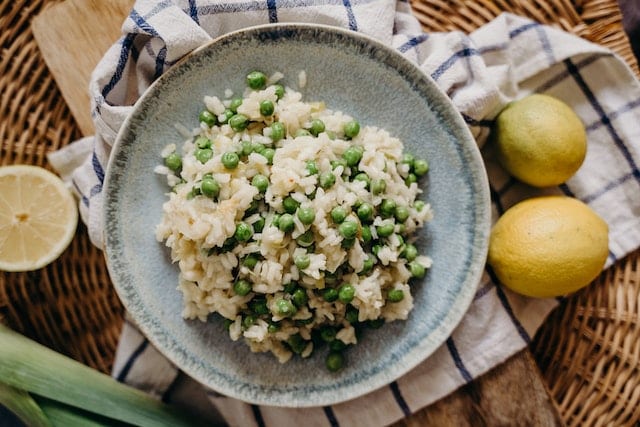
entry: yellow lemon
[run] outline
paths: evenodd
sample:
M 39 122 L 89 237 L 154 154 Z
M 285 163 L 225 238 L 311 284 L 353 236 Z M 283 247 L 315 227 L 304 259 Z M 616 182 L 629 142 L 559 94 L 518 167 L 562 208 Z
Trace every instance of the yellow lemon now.
M 509 104 L 501 111 L 496 119 L 492 133 L 492 138 L 495 144 L 498 161 L 514 177 L 532 186 L 545 187 L 561 184 L 574 175 L 583 162 L 586 154 L 586 133 L 582 121 L 568 105 L 561 101 L 548 95 L 534 94 Z
M 522 201 L 506 211 L 492 229 L 489 246 L 488 261 L 501 283 L 513 290 L 524 295 L 536 297 L 546 297 L 566 295 L 587 285 L 601 272 L 608 255 L 608 227 L 605 221 L 584 203 L 574 198 L 559 196 L 543 196 Z
M 74 236 L 78 220 L 76 203 L 71 193 L 57 176 L 43 168 L 25 165 L 0 167 L 0 271 L 30 271 L 43 267 L 57 258 L 66 248 Z

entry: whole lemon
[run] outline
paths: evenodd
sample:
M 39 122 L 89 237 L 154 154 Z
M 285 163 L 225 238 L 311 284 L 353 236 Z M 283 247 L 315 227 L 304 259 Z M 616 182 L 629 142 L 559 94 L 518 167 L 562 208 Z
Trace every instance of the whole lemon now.
M 509 104 L 498 114 L 492 130 L 492 138 L 495 143 L 498 161 L 514 177 L 530 185 L 538 187 L 547 187 L 561 184 L 574 175 L 583 162 L 586 154 L 586 133 L 582 121 L 567 104 L 551 96 L 540 94 L 533 94 Z
M 534 297 L 546 297 L 566 295 L 587 285 L 601 272 L 608 255 L 608 227 L 605 221 L 583 202 L 573 198 L 561 196 L 544 196 L 525 200 L 509 208 L 491 230 L 488 257 L 488 261 L 501 283 L 518 293 Z

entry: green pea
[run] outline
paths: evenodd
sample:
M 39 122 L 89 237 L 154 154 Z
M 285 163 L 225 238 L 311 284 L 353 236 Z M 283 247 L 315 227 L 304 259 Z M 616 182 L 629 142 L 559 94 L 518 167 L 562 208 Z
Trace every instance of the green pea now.
M 312 245 L 314 241 L 314 236 L 313 231 L 309 229 L 304 233 L 297 237 L 296 242 L 299 246 L 306 248 Z
M 343 158 L 346 162 L 348 166 L 352 167 L 357 165 L 360 161 L 362 157 L 363 151 L 361 147 L 355 146 L 351 146 L 345 150 L 342 155 Z
M 429 165 L 427 161 L 423 159 L 416 159 L 414 162 L 414 167 L 413 171 L 418 177 L 422 176 L 427 173 L 429 169 Z
M 307 171 L 309 175 L 314 175 L 318 173 L 319 172 L 317 166 L 316 162 L 313 160 L 307 160 L 305 164 L 305 168 Z
M 407 207 L 403 206 L 397 206 L 395 210 L 394 215 L 397 221 L 401 223 L 404 223 L 408 218 L 410 214 L 410 213 Z
M 325 130 L 325 132 L 330 140 L 335 140 L 337 136 L 335 132 L 330 130 Z
M 257 264 L 259 260 L 259 256 L 254 253 L 252 253 L 248 255 L 243 259 L 243 265 L 250 269 L 254 269 Z
M 371 230 L 369 226 L 363 226 L 361 230 L 361 235 L 363 242 L 367 243 L 371 241 L 372 239 L 372 235 Z
M 333 221 L 334 222 L 338 224 L 342 223 L 346 218 L 347 214 L 346 210 L 341 206 L 337 206 L 332 209 L 330 214 Z
M 238 153 L 241 156 L 249 156 L 253 151 L 253 143 L 250 141 L 246 140 L 241 142 L 241 147 Z
M 325 284 L 330 285 L 334 285 L 338 283 L 337 276 L 337 274 L 329 271 L 324 271 L 324 280 Z
M 300 308 L 306 305 L 308 301 L 308 296 L 305 290 L 301 288 L 298 288 L 293 292 L 292 297 L 292 301 L 295 306 L 299 308 Z
M 215 126 L 217 119 L 216 121 L 216 116 L 208 110 L 205 109 L 200 112 L 199 117 L 199 121 L 205 123 L 208 127 L 212 127 Z
M 406 228 L 405 224 L 398 224 L 396 230 L 399 234 L 404 234 L 406 230 Z
M 298 290 L 298 283 L 294 281 L 293 281 L 284 285 L 284 292 L 288 293 L 289 294 L 293 294 L 293 293 L 297 288 Z
M 233 288 L 235 293 L 240 296 L 245 296 L 251 292 L 252 288 L 252 283 L 244 279 L 239 279 L 234 283 Z
M 331 351 L 327 356 L 325 362 L 326 367 L 329 371 L 334 372 L 340 371 L 343 367 L 344 363 L 344 355 L 339 352 Z
M 272 224 L 274 227 L 278 227 L 281 215 L 279 214 L 275 214 L 272 219 Z
M 258 220 L 253 223 L 253 227 L 254 233 L 260 233 L 263 231 L 265 224 L 265 219 L 262 217 L 261 216 Z
M 376 227 L 377 233 L 379 237 L 388 237 L 392 235 L 394 231 L 395 227 L 395 224 L 391 223 L 386 223 Z
M 242 325 L 243 326 L 245 330 L 246 329 L 250 328 L 255 322 L 256 320 L 254 316 L 250 315 L 247 315 L 243 318 Z
M 356 238 L 346 239 L 347 238 L 343 239 L 341 243 L 341 247 L 344 249 L 349 249 L 353 247 L 355 243 Z
M 182 160 L 180 155 L 174 152 L 174 153 L 169 154 L 164 160 L 165 165 L 171 170 L 175 172 L 176 172 L 181 169 L 182 165 Z
M 221 157 L 221 161 L 224 167 L 228 169 L 234 169 L 238 166 L 239 162 L 239 157 L 237 153 L 233 152 L 225 152 Z
M 202 178 L 201 187 L 201 191 L 203 195 L 214 198 L 219 195 L 220 187 L 219 183 L 212 177 Z
M 253 199 L 250 203 L 249 207 L 247 209 L 244 213 L 244 216 L 247 217 L 252 215 L 258 212 L 260 208 L 260 201 L 258 200 Z
M 231 101 L 228 108 L 232 111 L 232 112 L 237 113 L 237 111 L 238 107 L 242 105 L 243 101 L 243 99 L 239 97 L 236 97 L 231 100 Z
M 313 136 L 317 136 L 321 133 L 325 131 L 325 124 L 322 120 L 318 119 L 314 119 L 313 121 L 312 119 L 311 125 L 309 130 L 310 132 Z
M 279 299 L 281 300 L 276 301 L 275 307 L 276 309 L 276 313 L 282 316 L 289 317 L 294 315 L 297 311 L 294 305 L 289 300 L 283 299 Z
M 201 162 L 203 164 L 205 163 L 213 157 L 213 150 L 209 148 L 199 149 L 200 148 L 196 149 L 194 154 L 197 160 Z
M 294 257 L 294 262 L 296 266 L 299 270 L 303 270 L 309 267 L 310 265 L 310 259 L 309 255 L 305 254 L 303 255 L 299 255 Z
M 198 136 L 195 140 L 194 142 L 197 147 L 202 149 L 205 148 L 211 148 L 212 146 L 212 141 L 208 138 L 204 136 Z
M 275 108 L 273 102 L 269 100 L 265 100 L 261 101 L 259 106 L 261 115 L 262 115 L 266 117 L 273 115 Z
M 323 172 L 319 177 L 319 183 L 320 187 L 324 189 L 328 189 L 334 185 L 336 181 L 336 178 L 334 174 L 330 172 Z
M 269 310 L 267 305 L 267 301 L 263 298 L 254 298 L 249 304 L 250 309 L 256 314 L 260 316 L 261 315 L 265 315 L 269 314 Z
M 244 222 L 241 222 L 236 225 L 236 229 L 234 235 L 237 241 L 241 242 L 245 242 L 249 240 L 253 235 L 253 231 L 252 226 Z
M 232 324 L 234 323 L 233 320 L 225 318 L 223 321 L 223 325 L 225 329 L 225 330 L 229 330 Z
M 408 262 L 414 261 L 418 254 L 417 248 L 414 245 L 410 244 L 406 244 L 401 254 Z
M 345 316 L 345 320 L 351 324 L 353 325 L 354 324 L 358 323 L 359 311 L 354 307 L 350 305 L 346 307 Z
M 358 230 L 358 225 L 356 222 L 349 220 L 345 220 L 339 225 L 338 230 L 341 236 L 347 239 L 352 239 L 356 237 Z
M 298 129 L 295 134 L 294 136 L 295 138 L 300 137 L 311 136 L 311 134 L 308 130 L 304 129 Z
M 228 121 L 228 122 L 230 126 L 234 131 L 238 132 L 242 131 L 246 129 L 249 123 L 249 119 L 245 115 L 241 114 L 235 114 L 235 115 L 231 117 Z
M 416 183 L 417 181 L 417 176 L 413 173 L 409 173 L 407 177 L 405 179 L 405 184 L 408 188 L 412 183 Z
M 367 273 L 372 270 L 375 263 L 375 259 L 372 255 L 368 255 L 363 264 L 363 267 L 361 273 Z
M 342 158 L 335 160 L 331 160 L 330 163 L 332 170 L 335 170 L 338 166 L 342 166 L 345 171 L 348 166 L 346 160 Z
M 381 328 L 384 324 L 385 323 L 385 319 L 381 317 L 376 319 L 370 320 L 368 320 L 366 324 L 367 326 L 368 327 L 372 329 L 377 329 Z
M 425 206 L 426 205 L 424 201 L 420 200 L 416 200 L 413 205 L 416 210 L 416 211 L 421 212 Z
M 252 142 L 251 147 L 252 152 L 258 153 L 258 154 L 262 153 L 265 148 L 265 147 L 262 143 L 256 142 Z
M 371 181 L 371 192 L 375 195 L 377 195 L 385 192 L 386 190 L 386 181 L 383 179 L 376 179 Z
M 300 220 L 303 224 L 308 225 L 312 224 L 315 219 L 316 214 L 314 209 L 311 207 L 306 207 L 302 208 L 298 208 L 297 215 Z
M 286 196 L 282 202 L 285 212 L 292 214 L 295 213 L 298 208 L 300 204 L 299 202 L 292 197 L 290 196 Z
M 381 202 L 380 207 L 380 213 L 385 217 L 390 217 L 394 216 L 396 207 L 397 206 L 395 201 L 391 199 L 385 199 Z
M 251 71 L 246 77 L 246 82 L 248 86 L 252 89 L 256 90 L 263 89 L 266 84 L 267 78 L 265 74 L 259 71 Z
M 357 210 L 357 215 L 360 220 L 364 222 L 370 222 L 373 218 L 374 209 L 372 205 L 368 203 L 365 202 L 360 205 Z
M 371 181 L 369 177 L 366 173 L 362 172 L 355 175 L 357 176 L 354 177 L 354 181 L 360 181 L 365 183 L 365 189 L 368 189 L 370 186 Z
M 285 128 L 282 122 L 275 122 L 271 124 L 270 129 L 271 129 L 270 138 L 275 142 L 276 142 L 284 138 L 285 134 Z
M 323 341 L 327 342 L 331 342 L 335 340 L 337 332 L 335 327 L 331 326 L 327 326 L 329 325 L 322 327 L 320 330 L 320 336 Z
M 287 343 L 292 351 L 293 352 L 297 354 L 299 354 L 303 352 L 307 344 L 300 334 L 295 334 L 290 337 L 287 341 Z
M 360 125 L 358 121 L 353 120 L 351 121 L 346 123 L 343 128 L 345 136 L 348 138 L 353 138 L 358 135 L 358 134 L 360 130 Z
M 325 301 L 329 302 L 333 302 L 337 300 L 338 300 L 339 296 L 338 290 L 337 290 L 333 288 L 326 288 L 322 290 L 322 296 Z
M 375 243 L 372 247 L 372 253 L 377 256 L 382 247 L 382 245 L 376 244 Z
M 417 278 L 423 278 L 426 272 L 425 267 L 419 263 L 415 261 L 413 261 L 408 263 L 409 270 L 411 273 L 412 277 Z
M 273 159 L 275 154 L 275 150 L 271 148 L 265 148 L 262 153 L 259 153 L 267 159 L 267 163 L 270 165 L 274 164 L 273 163 Z
M 295 225 L 294 220 L 292 215 L 288 213 L 286 213 L 281 215 L 279 220 L 278 223 L 278 228 L 285 233 L 293 231 Z
M 233 111 L 229 109 L 225 109 L 225 110 L 218 118 L 220 124 L 227 124 L 230 118 L 234 116 L 235 113 Z
M 408 153 L 405 153 L 402 158 L 401 163 L 409 165 L 410 169 L 413 169 L 415 158 L 412 154 Z
M 269 183 L 269 179 L 265 176 L 261 174 L 257 174 L 253 177 L 251 182 L 253 186 L 257 188 L 260 193 L 265 193 L 268 187 Z
M 344 342 L 338 339 L 335 339 L 329 343 L 329 349 L 332 351 L 339 352 L 344 350 L 347 346 Z
M 402 301 L 404 298 L 404 291 L 400 289 L 393 289 L 388 292 L 387 296 L 387 300 L 390 302 L 394 303 Z
M 267 330 L 269 333 L 273 333 L 277 332 L 280 328 L 280 326 L 279 322 L 270 322 L 267 328 Z
M 278 100 L 280 99 L 284 96 L 285 90 L 284 86 L 280 84 L 276 84 L 274 85 L 275 89 L 275 95 L 276 95 Z
M 346 304 L 351 302 L 354 298 L 355 294 L 355 290 L 354 286 L 348 283 L 344 283 L 339 289 L 338 292 L 340 301 Z

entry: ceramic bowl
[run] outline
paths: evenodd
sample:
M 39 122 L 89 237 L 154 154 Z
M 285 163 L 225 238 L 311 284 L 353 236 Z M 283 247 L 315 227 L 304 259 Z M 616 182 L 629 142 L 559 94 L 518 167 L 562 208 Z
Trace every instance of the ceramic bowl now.
M 200 48 L 166 72 L 141 97 L 120 132 L 114 146 L 104 185 L 106 257 L 110 274 L 122 302 L 148 339 L 167 357 L 190 376 L 220 393 L 256 404 L 297 407 L 333 404 L 366 394 L 397 379 L 428 357 L 446 340 L 469 307 L 485 262 L 490 221 L 488 182 L 479 151 L 462 118 L 434 81 L 401 55 L 378 42 L 360 34 L 326 26 L 295 24 L 276 24 L 247 29 L 224 36 Z M 245 87 L 244 76 L 253 69 L 284 73 L 284 83 L 296 89 L 299 71 L 305 70 L 308 84 L 301 90 L 305 100 L 324 100 L 330 109 L 345 111 L 365 125 L 381 126 L 404 142 L 405 149 L 429 160 L 430 169 L 422 197 L 431 204 L 435 218 L 420 231 L 419 250 L 433 258 L 433 265 L 422 282 L 414 285 L 415 306 L 407 321 L 396 321 L 376 330 L 366 330 L 359 344 L 346 351 L 347 366 L 337 374 L 326 371 L 323 354 L 279 364 L 271 354 L 253 354 L 243 342 L 231 342 L 219 316 L 211 316 L 207 323 L 182 319 L 182 295 L 177 291 L 178 267 L 171 263 L 167 248 L 155 239 L 154 228 L 160 222 L 167 189 L 163 178 L 152 172 L 161 161 L 159 152 L 167 143 L 183 141 L 175 124 L 194 129 L 204 94 L 223 94 L 228 87 L 239 92 Z

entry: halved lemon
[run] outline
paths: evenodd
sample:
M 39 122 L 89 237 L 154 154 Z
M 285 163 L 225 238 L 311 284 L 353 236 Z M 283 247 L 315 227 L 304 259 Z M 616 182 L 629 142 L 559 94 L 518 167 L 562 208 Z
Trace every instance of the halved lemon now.
M 13 272 L 35 270 L 43 267 L 58 258 L 71 242 L 77 226 L 78 214 L 76 202 L 71 193 L 59 177 L 43 168 L 29 165 L 0 166 L 0 270 Z

